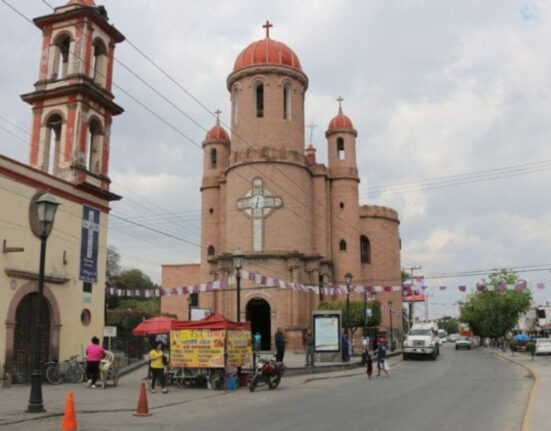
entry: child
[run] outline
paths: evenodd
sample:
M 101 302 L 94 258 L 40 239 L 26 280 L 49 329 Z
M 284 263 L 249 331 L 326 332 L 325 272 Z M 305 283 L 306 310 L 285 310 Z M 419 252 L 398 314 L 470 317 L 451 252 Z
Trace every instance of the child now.
M 372 358 L 368 351 L 366 353 L 366 373 L 368 378 L 371 379 L 372 374 L 373 370 L 373 363 Z

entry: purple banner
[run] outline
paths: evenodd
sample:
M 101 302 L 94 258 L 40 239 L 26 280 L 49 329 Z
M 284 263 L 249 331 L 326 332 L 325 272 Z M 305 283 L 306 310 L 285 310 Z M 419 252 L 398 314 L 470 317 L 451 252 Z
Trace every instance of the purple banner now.
M 83 205 L 83 213 L 81 227 L 81 246 L 79 279 L 85 282 L 93 283 L 97 282 L 97 268 L 99 241 L 100 211 Z

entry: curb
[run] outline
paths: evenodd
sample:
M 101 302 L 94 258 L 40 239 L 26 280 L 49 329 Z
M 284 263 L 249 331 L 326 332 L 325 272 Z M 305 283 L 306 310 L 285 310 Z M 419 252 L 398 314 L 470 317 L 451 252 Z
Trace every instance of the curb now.
M 536 392 L 538 384 L 538 378 L 534 371 L 529 366 L 525 364 L 508 357 L 495 352 L 488 352 L 494 355 L 515 364 L 520 366 L 527 370 L 532 380 L 532 387 L 530 391 L 526 405 L 525 410 L 521 424 L 521 431 L 529 431 L 530 427 L 529 424 Z

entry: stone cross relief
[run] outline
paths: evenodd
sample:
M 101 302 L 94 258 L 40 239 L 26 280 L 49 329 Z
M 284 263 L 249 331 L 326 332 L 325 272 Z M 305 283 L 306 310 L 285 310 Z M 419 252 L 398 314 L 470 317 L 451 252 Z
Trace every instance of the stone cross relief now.
M 94 241 L 93 240 L 93 236 L 94 232 L 99 232 L 99 224 L 94 222 L 94 214 L 91 210 L 88 214 L 88 219 L 82 220 L 82 227 L 87 230 L 88 239 L 87 241 L 87 245 L 86 258 L 90 259 L 92 258 Z
M 237 202 L 237 209 L 245 212 L 248 216 L 252 218 L 253 230 L 253 251 L 262 251 L 263 247 L 263 219 L 267 216 L 274 210 L 283 206 L 283 199 L 272 195 L 268 190 L 263 187 L 263 182 L 261 178 L 255 178 L 252 182 L 252 189 L 247 192 L 244 198 L 240 198 Z

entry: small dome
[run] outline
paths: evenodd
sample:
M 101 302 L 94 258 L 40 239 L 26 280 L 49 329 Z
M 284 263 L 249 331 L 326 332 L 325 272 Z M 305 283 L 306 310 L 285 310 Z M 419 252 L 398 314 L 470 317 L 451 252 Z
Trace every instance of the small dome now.
M 302 68 L 297 55 L 286 44 L 269 38 L 266 38 L 252 43 L 239 54 L 234 65 L 233 72 L 250 66 L 263 65 L 274 65 L 288 67 L 295 69 L 302 72 Z
M 205 140 L 206 141 L 228 141 L 229 143 L 229 138 L 227 133 L 223 127 L 218 124 L 212 128 L 207 134 Z
M 328 127 L 328 131 L 331 131 L 337 129 L 354 129 L 352 122 L 349 117 L 348 117 L 342 113 L 342 110 L 340 110 L 338 115 L 333 118 L 330 122 Z

